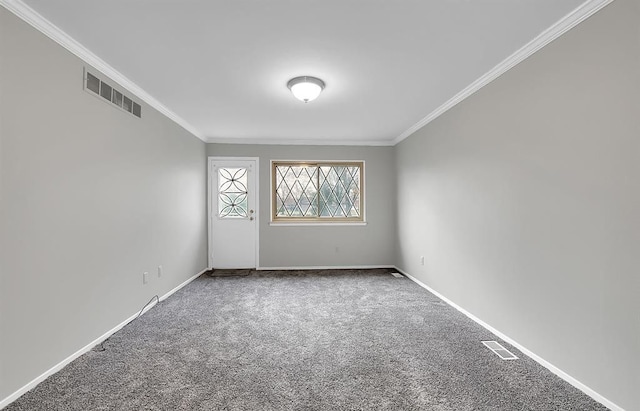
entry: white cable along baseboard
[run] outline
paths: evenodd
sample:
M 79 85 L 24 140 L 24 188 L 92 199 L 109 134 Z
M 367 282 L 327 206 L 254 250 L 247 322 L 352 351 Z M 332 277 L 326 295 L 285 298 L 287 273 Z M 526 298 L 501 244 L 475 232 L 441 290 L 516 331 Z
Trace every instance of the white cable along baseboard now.
M 50 376 L 54 374 L 79 357 L 92 349 L 97 345 L 104 341 L 132 321 L 139 315 L 138 311 L 119 324 L 66 358 L 37 377 L 16 391 L 0 401 L 0 409 L 5 407 L 36 386 Z M 177 286 L 159 298 L 159 301 L 163 301 L 182 288 L 207 271 L 209 269 L 204 269 Z M 140 314 L 141 316 L 152 308 L 158 303 L 152 303 L 147 306 Z
M 377 265 L 373 266 L 305 266 L 273 267 L 259 267 L 255 270 L 298 270 L 321 269 L 362 269 L 387 268 L 396 270 L 420 286 L 436 296 L 487 330 L 518 349 L 518 350 L 595 400 L 614 411 L 625 411 L 624 409 L 562 370 L 531 351 L 519 343 L 483 321 L 419 280 L 396 266 L 384 266 Z M 137 312 L 119 324 L 42 374 L 0 402 L 0 409 L 5 407 L 47 378 L 63 368 L 74 360 L 105 340 L 137 317 Z M 207 268 L 191 277 L 162 296 L 158 300 L 163 301 L 210 269 Z M 143 314 L 157 304 L 151 304 L 141 313 Z

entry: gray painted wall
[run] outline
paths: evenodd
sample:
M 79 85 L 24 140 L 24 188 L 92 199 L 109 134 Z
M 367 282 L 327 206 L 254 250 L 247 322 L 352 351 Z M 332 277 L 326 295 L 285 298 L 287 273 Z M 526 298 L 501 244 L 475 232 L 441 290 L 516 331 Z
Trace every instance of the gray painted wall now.
M 402 268 L 470 312 L 620 406 L 630 410 L 640 410 L 640 297 L 639 275 L 640 259 L 640 98 L 640 2 L 629 0 L 617 0 L 397 146 L 398 196 L 398 263 Z M 420 265 L 419 256 L 426 256 L 425 266 Z
M 0 222 L 1 226 L 0 309 L 0 401 L 138 311 L 155 294 L 162 295 L 206 267 L 206 163 L 205 144 L 148 106 L 143 105 L 143 118 L 139 119 L 115 108 L 82 90 L 83 62 L 0 6 L 0 55 L 2 59 L 0 78 Z M 164 277 L 151 276 L 149 285 L 142 285 L 142 272 L 148 271 L 153 274 L 160 263 L 164 268 Z
M 355 266 L 385 266 L 394 264 L 395 210 L 395 172 L 393 148 L 389 147 L 306 146 L 207 144 L 207 155 L 213 156 L 259 157 L 260 164 L 259 177 L 260 203 L 259 216 L 260 243 L 259 262 L 261 267 Z M 340 226 L 292 227 L 270 226 L 270 160 L 365 160 L 365 190 L 366 226 Z

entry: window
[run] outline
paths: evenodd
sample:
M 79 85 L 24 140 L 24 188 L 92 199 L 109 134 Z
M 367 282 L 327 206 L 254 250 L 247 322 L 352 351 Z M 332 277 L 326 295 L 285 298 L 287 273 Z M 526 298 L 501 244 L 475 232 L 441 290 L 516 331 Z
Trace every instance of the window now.
M 248 192 L 247 187 L 248 185 L 247 168 L 218 168 L 218 215 L 220 219 L 235 218 L 244 218 L 248 217 L 247 211 L 248 207 Z
M 272 166 L 272 222 L 362 222 L 364 214 L 364 202 L 363 183 L 364 165 L 363 161 L 353 162 L 325 162 L 273 161 Z

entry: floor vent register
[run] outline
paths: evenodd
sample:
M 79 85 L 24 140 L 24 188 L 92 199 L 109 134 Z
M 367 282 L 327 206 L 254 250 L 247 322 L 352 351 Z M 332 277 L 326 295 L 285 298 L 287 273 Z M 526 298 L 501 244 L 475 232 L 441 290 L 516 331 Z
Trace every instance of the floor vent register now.
M 495 341 L 482 341 L 482 343 L 502 359 L 505 360 L 514 360 L 519 358 L 505 348 L 499 343 Z

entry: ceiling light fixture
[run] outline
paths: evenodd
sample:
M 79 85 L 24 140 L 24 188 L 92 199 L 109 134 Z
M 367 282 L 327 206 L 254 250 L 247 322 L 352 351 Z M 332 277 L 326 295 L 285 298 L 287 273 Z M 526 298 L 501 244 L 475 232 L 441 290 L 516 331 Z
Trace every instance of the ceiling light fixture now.
M 286 84 L 296 98 L 305 103 L 315 100 L 320 95 L 326 84 L 320 79 L 309 76 L 301 76 L 292 79 Z

